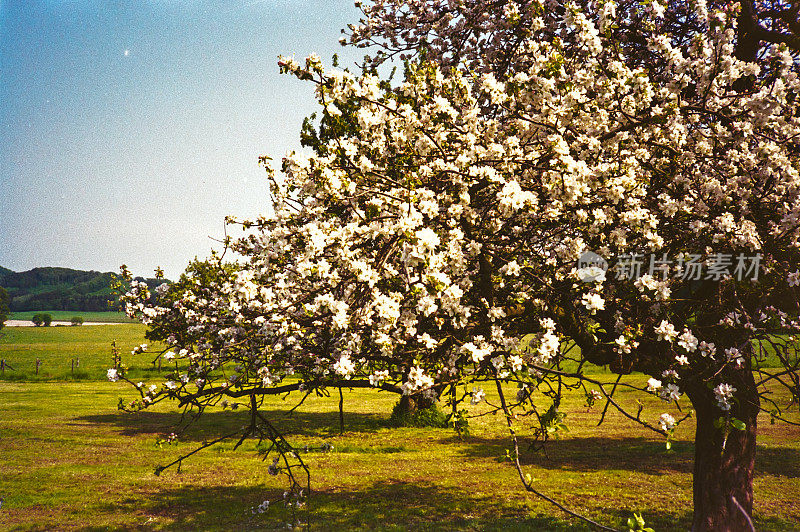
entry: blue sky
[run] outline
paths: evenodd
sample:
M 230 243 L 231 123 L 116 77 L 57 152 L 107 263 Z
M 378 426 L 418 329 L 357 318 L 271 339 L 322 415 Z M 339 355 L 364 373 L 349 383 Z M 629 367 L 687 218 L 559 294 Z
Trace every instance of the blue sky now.
M 253 217 L 268 210 L 267 182 L 257 156 L 268 153 L 279 161 L 288 149 L 299 149 L 299 131 L 303 118 L 315 110 L 312 86 L 278 73 L 277 54 L 292 55 L 299 59 L 317 51 L 329 65 L 332 53 L 339 53 L 343 66 L 352 65 L 364 52 L 339 46 L 340 29 L 360 18 L 351 0 L 128 0 L 80 1 L 0 0 L 0 265 L 20 272 L 40 265 L 114 271 L 124 262 L 137 274 L 150 275 L 158 264 L 174 279 L 194 256 L 205 257 L 223 234 L 224 216 Z

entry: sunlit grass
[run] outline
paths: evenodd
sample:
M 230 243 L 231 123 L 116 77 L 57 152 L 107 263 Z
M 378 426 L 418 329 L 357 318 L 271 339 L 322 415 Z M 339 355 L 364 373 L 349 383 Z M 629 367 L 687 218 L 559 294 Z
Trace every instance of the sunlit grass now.
M 0 455 L 2 459 L 0 528 L 38 529 L 110 528 L 154 528 L 184 530 L 276 529 L 289 518 L 281 507 L 260 516 L 250 511 L 263 500 L 279 498 L 284 488 L 280 478 L 269 476 L 252 440 L 233 452 L 233 441 L 201 452 L 183 463 L 180 474 L 173 468 L 156 477 L 152 471 L 202 443 L 245 424 L 246 412 L 217 409 L 204 417 L 174 445 L 156 446 L 156 439 L 169 433 L 180 416 L 167 403 L 133 416 L 116 411 L 117 398 L 133 396 L 125 385 L 103 382 L 59 383 L 0 383 Z M 370 391 L 345 391 L 345 432 L 339 434 L 338 397 L 309 399 L 291 418 L 284 414 L 294 402 L 277 397 L 267 400 L 263 410 L 296 446 L 318 449 L 301 455 L 311 467 L 313 494 L 305 514 L 314 530 L 581 530 L 586 528 L 546 503 L 522 492 L 512 466 L 503 458 L 510 445 L 503 417 L 492 415 L 471 419 L 469 437 L 460 438 L 450 429 L 390 428 L 387 421 L 397 396 Z M 690 423 L 680 426 L 674 450 L 666 451 L 663 440 L 610 412 L 604 425 L 596 427 L 601 407 L 586 408 L 582 394 L 574 394 L 562 407 L 571 430 L 539 452 L 524 451 L 525 470 L 535 478 L 537 488 L 592 518 L 617 526 L 634 511 L 641 512 L 656 530 L 687 530 L 691 513 L 691 472 L 693 428 Z M 758 530 L 796 530 L 800 524 L 800 513 L 794 497 L 800 492 L 800 435 L 795 428 L 760 420 L 755 512 Z M 645 402 L 644 416 L 655 418 L 664 406 L 657 400 Z M 635 393 L 623 390 L 619 397 L 622 402 L 634 402 Z M 333 444 L 332 452 L 318 451 L 324 441 Z M 485 412 L 486 404 L 470 407 L 473 413 Z
M 14 369 L 6 369 L 0 376 L 0 380 L 105 380 L 107 369 L 113 365 L 112 342 L 116 342 L 121 352 L 123 363 L 132 367 L 131 378 L 142 378 L 153 373 L 151 361 L 155 355 L 144 354 L 134 357 L 129 353 L 133 347 L 145 342 L 145 326 L 138 323 L 73 327 L 6 327 L 0 330 L 0 357 Z M 37 375 L 36 368 L 37 358 L 41 361 Z M 157 349 L 159 345 L 153 345 L 152 349 Z
M 0 514 L 0 528 L 39 529 L 101 528 L 230 529 L 270 529 L 282 526 L 289 516 L 280 508 L 258 517 L 250 511 L 263 500 L 279 498 L 285 486 L 268 474 L 252 440 L 233 452 L 233 441 L 199 453 L 183 463 L 180 474 L 172 468 L 157 478 L 152 471 L 203 443 L 239 428 L 246 422 L 244 411 L 217 410 L 206 415 L 174 444 L 157 447 L 156 440 L 172 431 L 180 416 L 167 404 L 132 416 L 116 411 L 117 399 L 136 396 L 126 385 L 104 382 L 106 369 L 111 365 L 111 342 L 116 340 L 133 379 L 158 383 L 150 363 L 154 354 L 129 356 L 130 348 L 144 342 L 144 326 L 138 324 L 76 328 L 6 328 L 0 334 L 0 356 L 16 367 L 0 383 L 0 496 L 5 498 Z M 471 419 L 469 436 L 462 438 L 449 429 L 392 428 L 388 419 L 397 396 L 364 390 L 345 392 L 345 431 L 340 435 L 337 394 L 331 398 L 311 398 L 290 418 L 285 413 L 295 402 L 276 397 L 266 400 L 264 411 L 299 449 L 307 445 L 312 450 L 302 455 L 311 467 L 313 494 L 306 515 L 314 529 L 455 530 L 581 530 L 583 525 L 564 516 L 553 507 L 522 492 L 512 466 L 504 458 L 511 445 L 503 416 L 492 415 Z M 641 512 L 656 530 L 686 530 L 691 514 L 692 420 L 680 427 L 672 451 L 665 450 L 664 440 L 610 411 L 603 426 L 595 428 L 603 405 L 586 408 L 584 394 L 575 391 L 562 406 L 570 430 L 539 453 L 528 450 L 524 419 L 519 421 L 525 469 L 536 479 L 536 487 L 578 511 L 607 524 L 618 525 L 634 511 Z M 800 528 L 800 513 L 791 494 L 800 493 L 800 430 L 760 419 L 755 514 L 759 530 L 794 530 Z M 651 422 L 666 408 L 658 399 L 645 400 L 643 416 Z M 618 392 L 619 400 L 630 406 L 642 395 L 624 388 Z M 81 374 L 72 375 L 69 362 L 79 356 Z M 627 376 L 628 381 L 642 386 L 645 376 Z M 614 378 L 601 371 L 593 376 L 605 382 Z M 39 376 L 34 375 L 35 358 L 43 360 Z M 486 404 L 469 408 L 474 415 L 485 411 Z M 324 442 L 333 444 L 333 452 L 319 452 Z M 61 382 L 18 382 L 50 378 Z M 497 393 L 485 385 L 490 402 Z M 546 409 L 543 396 L 536 401 Z

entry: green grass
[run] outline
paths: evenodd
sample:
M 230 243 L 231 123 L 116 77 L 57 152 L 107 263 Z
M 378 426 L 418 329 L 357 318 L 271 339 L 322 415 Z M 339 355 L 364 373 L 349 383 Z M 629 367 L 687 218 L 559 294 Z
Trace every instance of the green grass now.
M 27 311 L 10 313 L 12 314 L 7 319 L 31 321 L 33 315 L 40 313 L 46 313 L 51 315 L 54 321 L 70 321 L 72 317 L 79 316 L 83 318 L 85 322 L 118 323 L 136 323 L 128 317 L 125 313 L 112 311 L 104 312 L 77 311 L 47 310 L 40 310 L 38 311 Z
M 155 446 L 156 439 L 170 432 L 180 416 L 169 404 L 132 415 L 116 411 L 118 397 L 133 397 L 129 386 L 104 382 L 20 383 L 0 383 L 0 455 L 2 459 L 0 529 L 31 530 L 105 529 L 222 530 L 278 529 L 289 516 L 279 507 L 261 516 L 250 511 L 263 500 L 280 498 L 284 485 L 280 477 L 270 477 L 251 440 L 234 452 L 232 441 L 200 452 L 183 463 L 180 474 L 172 468 L 157 478 L 152 471 L 209 439 L 225 434 L 246 422 L 246 412 L 217 410 L 209 413 L 173 445 Z M 502 458 L 510 445 L 501 415 L 471 419 L 471 435 L 462 439 L 448 429 L 390 428 L 388 419 L 397 396 L 371 391 L 356 391 L 345 394 L 345 433 L 340 435 L 336 394 L 329 398 L 311 398 L 290 418 L 284 414 L 292 403 L 278 397 L 267 400 L 262 411 L 285 430 L 293 444 L 318 449 L 302 455 L 311 467 L 313 496 L 307 507 L 312 530 L 587 530 L 582 523 L 569 519 L 548 503 L 522 492 L 512 466 Z M 602 427 L 596 427 L 600 408 L 586 409 L 583 396 L 575 395 L 562 406 L 571 430 L 540 453 L 523 449 L 525 469 L 536 479 L 536 487 L 575 510 L 615 527 L 636 510 L 658 531 L 688 529 L 691 515 L 691 472 L 693 428 L 682 424 L 672 451 L 665 451 L 664 442 L 611 412 Z M 771 424 L 761 420 L 755 486 L 755 517 L 757 530 L 798 530 L 800 514 L 795 498 L 800 491 L 800 435 L 796 428 Z M 655 418 L 664 407 L 657 401 L 645 401 L 644 417 Z M 623 389 L 618 399 L 631 403 L 635 394 Z M 318 450 L 325 441 L 334 445 L 332 453 Z M 485 410 L 484 404 L 469 407 L 474 414 Z
M 144 336 L 146 328 L 141 323 L 74 327 L 6 327 L 0 330 L 0 359 L 4 359 L 13 369 L 0 374 L 0 380 L 34 380 L 105 380 L 107 369 L 112 366 L 111 343 L 116 341 L 121 351 L 123 362 L 132 368 L 129 374 L 132 378 L 142 378 L 152 373 L 151 361 L 156 354 L 141 354 L 134 357 L 129 353 L 133 347 L 146 342 Z M 36 359 L 41 361 L 38 376 L 36 372 Z M 79 358 L 79 363 L 73 372 L 72 362 Z M 160 347 L 152 344 L 153 349 Z
M 233 441 L 202 451 L 183 463 L 180 474 L 172 468 L 157 478 L 152 471 L 207 441 L 232 431 L 246 423 L 245 411 L 210 411 L 174 444 L 158 447 L 155 440 L 170 433 L 181 416 L 170 403 L 133 415 L 117 411 L 118 398 L 133 399 L 136 393 L 122 383 L 107 383 L 104 373 L 111 364 L 110 343 L 116 339 L 133 379 L 158 383 L 156 374 L 149 369 L 153 354 L 130 356 L 130 348 L 145 341 L 142 324 L 85 327 L 7 328 L 0 331 L 0 356 L 16 367 L 0 381 L 0 497 L 5 499 L 0 512 L 0 530 L 134 529 L 199 530 L 274 529 L 283 526 L 289 515 L 281 507 L 259 516 L 250 511 L 265 499 L 278 499 L 285 488 L 280 478 L 270 477 L 252 439 L 234 452 Z M 338 397 L 309 398 L 291 418 L 284 414 L 295 402 L 277 397 L 267 399 L 262 410 L 298 448 L 310 447 L 302 456 L 311 466 L 313 495 L 307 506 L 312 530 L 587 530 L 582 523 L 570 519 L 546 502 L 523 493 L 510 463 L 503 459 L 510 444 L 503 417 L 491 415 L 470 419 L 470 435 L 461 439 L 450 429 L 392 427 L 390 417 L 397 395 L 361 390 L 345 393 L 345 433 L 339 434 Z M 617 527 L 636 510 L 657 530 L 687 530 L 691 521 L 692 420 L 679 427 L 672 451 L 666 451 L 664 441 L 611 411 L 602 427 L 596 427 L 601 408 L 587 409 L 583 394 L 575 393 L 562 406 L 570 431 L 538 453 L 529 449 L 523 439 L 523 463 L 540 490 L 585 515 Z M 800 490 L 800 429 L 783 424 L 770 425 L 768 418 L 760 419 L 755 488 L 755 517 L 757 530 L 800 530 L 800 511 L 794 497 Z M 651 421 L 664 411 L 664 403 L 645 397 L 643 417 Z M 633 408 L 640 394 L 621 387 L 617 399 Z M 71 375 L 70 359 L 81 358 L 80 374 Z M 646 377 L 634 375 L 625 380 L 641 385 Z M 468 407 L 474 415 L 485 411 L 485 404 Z M 37 356 L 43 362 L 39 376 L 33 375 Z M 325 442 L 333 444 L 333 452 L 319 451 Z M 613 376 L 596 373 L 597 378 L 611 382 Z M 517 426 L 525 437 L 525 420 Z
M 753 348 L 756 355 L 753 359 L 753 368 L 757 369 L 762 368 L 770 368 L 783 367 L 781 360 L 776 354 L 775 349 L 769 342 L 765 342 L 760 346 L 754 340 Z M 795 364 L 800 351 L 796 341 L 792 344 L 797 351 L 786 353 L 785 354 L 789 359 L 789 364 Z M 777 335 L 773 335 L 773 341 L 780 343 L 786 341 L 789 336 L 785 334 Z

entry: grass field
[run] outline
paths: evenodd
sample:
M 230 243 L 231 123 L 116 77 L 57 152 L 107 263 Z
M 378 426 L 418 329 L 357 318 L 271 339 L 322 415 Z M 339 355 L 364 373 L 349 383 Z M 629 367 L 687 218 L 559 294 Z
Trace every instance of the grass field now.
M 0 384 L 0 530 L 105 529 L 224 530 L 278 529 L 289 519 L 282 507 L 258 516 L 251 511 L 263 500 L 279 498 L 285 486 L 279 478 L 269 476 L 251 440 L 234 452 L 233 441 L 202 451 L 183 463 L 180 473 L 172 468 L 157 478 L 153 471 L 203 443 L 245 424 L 244 411 L 212 411 L 172 445 L 156 446 L 157 439 L 171 432 L 180 415 L 170 403 L 133 415 L 117 411 L 118 398 L 132 399 L 135 393 L 123 383 L 105 382 L 105 371 L 111 364 L 110 342 L 117 341 L 132 378 L 152 382 L 156 375 L 149 368 L 153 354 L 129 356 L 130 348 L 144 342 L 144 325 L 133 324 L 88 327 L 6 328 L 0 331 L 0 356 L 15 365 Z M 337 398 L 309 398 L 292 418 L 284 414 L 295 403 L 278 397 L 268 400 L 263 409 L 296 446 L 332 443 L 333 452 L 311 452 L 303 456 L 311 466 L 313 495 L 304 514 L 316 530 L 585 530 L 583 523 L 571 520 L 551 505 L 522 492 L 511 464 L 503 459 L 510 444 L 503 418 L 496 415 L 471 419 L 471 434 L 462 439 L 449 429 L 389 428 L 387 421 L 397 396 L 371 391 L 353 391 L 345 394 L 345 433 L 339 434 Z M 657 530 L 687 530 L 691 520 L 692 420 L 680 427 L 672 451 L 666 451 L 663 440 L 612 412 L 602 426 L 596 428 L 600 407 L 588 410 L 580 393 L 561 406 L 571 430 L 540 453 L 524 449 L 525 468 L 536 480 L 536 487 L 571 508 L 607 524 L 618 526 L 636 510 Z M 755 515 L 757 530 L 800 530 L 800 509 L 795 501 L 800 489 L 800 429 L 783 424 L 770 425 L 767 418 L 760 420 L 755 489 Z M 663 411 L 663 402 L 645 400 L 644 418 L 653 420 Z M 639 396 L 623 389 L 617 398 L 631 406 Z M 74 356 L 81 359 L 80 372 L 72 375 L 69 363 Z M 33 370 L 37 356 L 43 361 L 39 376 Z M 483 404 L 470 407 L 471 413 L 482 413 Z M 644 376 L 631 376 L 633 382 L 644 383 Z
M 131 397 L 131 390 L 118 383 L 5 383 L 0 383 L 0 456 L 4 457 L 0 496 L 6 498 L 0 513 L 0 528 L 22 530 L 123 528 L 127 529 L 210 530 L 275 529 L 286 525 L 282 507 L 258 516 L 251 512 L 262 500 L 279 498 L 284 486 L 279 477 L 270 477 L 250 441 L 234 452 L 232 441 L 201 452 L 184 462 L 180 473 L 172 468 L 156 478 L 153 468 L 245 423 L 244 412 L 220 411 L 210 413 L 173 445 L 156 446 L 156 439 L 170 432 L 179 415 L 167 405 L 133 415 L 117 412 L 118 396 Z M 513 468 L 503 458 L 509 443 L 501 416 L 487 416 L 471 420 L 471 435 L 461 439 L 449 429 L 388 428 L 386 421 L 396 396 L 369 391 L 356 391 L 345 395 L 345 433 L 339 435 L 337 398 L 309 399 L 292 418 L 284 415 L 290 403 L 274 397 L 264 408 L 266 415 L 288 430 L 290 440 L 297 445 L 331 443 L 334 451 L 304 454 L 311 467 L 313 495 L 306 508 L 313 530 L 585 530 L 580 522 L 571 521 L 553 507 L 520 491 Z M 597 429 L 598 409 L 588 410 L 576 396 L 565 405 L 570 432 L 548 446 L 545 453 L 525 452 L 525 468 L 536 480 L 536 487 L 572 508 L 605 523 L 617 526 L 634 511 L 640 511 L 656 530 L 687 530 L 691 514 L 692 427 L 683 425 L 672 451 L 665 451 L 664 441 L 613 414 Z M 757 530 L 797 530 L 800 526 L 800 510 L 795 501 L 800 489 L 800 438 L 797 429 L 761 420 L 757 463 L 755 515 Z M 656 417 L 660 407 L 655 403 L 646 405 L 645 416 Z M 483 406 L 470 407 L 476 414 Z
M 116 341 L 122 353 L 124 363 L 131 367 L 131 376 L 137 378 L 147 377 L 152 367 L 151 361 L 155 355 L 145 354 L 133 358 L 130 354 L 131 348 L 145 342 L 145 326 L 138 323 L 116 325 L 81 327 L 6 327 L 0 330 L 0 359 L 4 359 L 13 369 L 0 374 L 0 380 L 19 380 L 32 381 L 55 380 L 105 380 L 107 369 L 112 366 L 111 343 Z M 42 362 L 37 376 L 36 372 L 36 358 Z M 73 359 L 79 359 L 78 367 L 73 371 Z M 153 344 L 152 349 L 160 347 Z
M 128 318 L 126 314 L 122 312 L 99 312 L 77 311 L 45 310 L 43 311 L 28 311 L 11 313 L 8 319 L 30 321 L 35 314 L 42 313 L 46 313 L 51 315 L 54 321 L 70 321 L 72 317 L 79 316 L 83 318 L 85 322 L 118 323 L 134 323 L 135 321 Z

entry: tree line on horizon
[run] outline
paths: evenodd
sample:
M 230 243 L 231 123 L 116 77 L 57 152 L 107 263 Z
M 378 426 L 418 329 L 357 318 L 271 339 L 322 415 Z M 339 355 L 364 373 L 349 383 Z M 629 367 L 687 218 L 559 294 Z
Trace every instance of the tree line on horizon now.
M 38 310 L 96 311 L 117 311 L 121 309 L 118 294 L 114 289 L 114 283 L 120 280 L 119 274 L 109 272 L 87 271 L 56 267 L 40 267 L 23 272 L 17 272 L 4 268 L 0 268 L 0 285 L 8 294 L 8 308 L 10 312 L 18 312 Z M 162 279 L 154 279 L 136 278 L 154 288 L 167 280 Z

